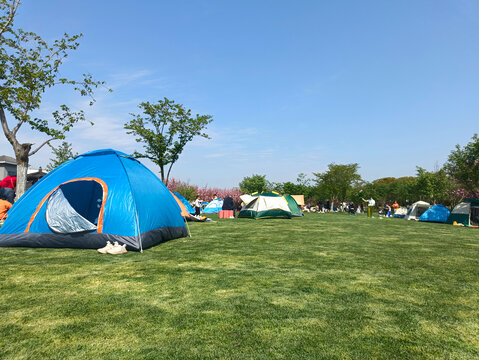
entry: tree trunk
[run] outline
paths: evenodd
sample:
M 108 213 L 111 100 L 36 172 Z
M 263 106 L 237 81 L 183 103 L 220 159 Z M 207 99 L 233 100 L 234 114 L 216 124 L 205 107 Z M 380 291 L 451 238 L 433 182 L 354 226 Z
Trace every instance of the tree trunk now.
M 165 182 L 164 167 L 162 166 L 160 166 L 160 167 L 161 180 L 164 184 Z
M 17 176 L 16 195 L 16 199 L 20 198 L 24 194 L 26 190 L 27 178 L 28 165 L 29 159 L 29 154 L 32 144 L 19 144 L 15 147 L 15 151 L 17 166 Z

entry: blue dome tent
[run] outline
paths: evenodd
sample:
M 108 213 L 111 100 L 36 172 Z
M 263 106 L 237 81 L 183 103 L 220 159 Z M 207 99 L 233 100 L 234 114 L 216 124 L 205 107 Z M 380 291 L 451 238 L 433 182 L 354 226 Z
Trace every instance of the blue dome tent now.
M 445 223 L 450 215 L 450 211 L 444 206 L 440 204 L 438 204 L 431 207 L 420 216 L 419 221 L 428 222 L 434 222 Z
M 45 176 L 27 191 L 14 205 L 9 212 L 9 216 L 0 230 L 0 246 L 68 248 L 99 248 L 104 246 L 107 240 L 127 244 L 127 249 L 141 251 L 164 241 L 187 236 L 187 230 L 178 205 L 169 191 L 159 179 L 147 168 L 131 156 L 111 149 L 94 151 L 81 155 L 63 164 Z
M 174 192 L 174 195 L 182 202 L 189 214 L 195 214 L 195 211 L 191 205 L 186 199 L 186 198 L 181 195 L 180 193 L 176 192 Z
M 222 199 L 221 199 L 214 199 L 210 202 L 209 202 L 203 210 L 202 213 L 211 213 L 209 214 L 218 213 L 221 209 L 222 211 L 223 201 Z

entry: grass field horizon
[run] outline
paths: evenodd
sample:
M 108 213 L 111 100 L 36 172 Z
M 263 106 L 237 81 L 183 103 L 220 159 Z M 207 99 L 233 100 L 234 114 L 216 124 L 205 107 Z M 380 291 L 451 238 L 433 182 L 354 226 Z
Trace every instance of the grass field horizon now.
M 115 359 L 120 358 L 153 359 L 469 359 L 479 358 L 479 230 L 440 224 L 410 222 L 400 219 L 367 219 L 364 215 L 351 217 L 344 214 L 307 214 L 302 218 L 287 220 L 226 219 L 210 223 L 189 223 L 193 237 L 173 240 L 140 253 L 132 252 L 120 256 L 102 255 L 93 250 L 6 248 L 0 249 L 0 359 Z

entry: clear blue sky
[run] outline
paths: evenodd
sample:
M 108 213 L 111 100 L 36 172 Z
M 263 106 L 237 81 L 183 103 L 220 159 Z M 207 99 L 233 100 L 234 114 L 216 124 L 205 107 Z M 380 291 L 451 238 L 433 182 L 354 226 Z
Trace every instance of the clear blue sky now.
M 465 145 L 479 128 L 479 2 L 474 0 L 354 1 L 109 1 L 61 0 L 41 1 L 25 0 L 19 11 L 16 24 L 49 40 L 57 39 L 63 32 L 84 34 L 81 45 L 64 66 L 63 73 L 72 77 L 88 71 L 114 89 L 112 95 L 100 90 L 96 104 L 86 112 L 95 127 L 79 126 L 66 138 L 78 153 L 107 146 L 128 152 L 141 148 L 123 131 L 123 125 L 141 101 L 153 101 L 167 97 L 185 105 L 196 113 L 213 115 L 214 121 L 208 130 L 212 140 L 197 140 L 190 144 L 171 172 L 174 177 L 200 185 L 224 187 L 236 186 L 243 177 L 254 173 L 265 174 L 270 181 L 294 181 L 298 173 L 323 172 L 329 163 L 359 163 L 361 176 L 367 180 L 388 176 L 414 176 L 416 165 L 432 170 L 443 163 L 456 144 Z M 68 92 L 54 90 L 46 95 L 42 112 L 46 113 L 63 102 L 82 109 L 85 101 Z M 31 166 L 47 165 L 50 154 L 48 148 L 31 158 Z M 1 141 L 0 152 L 13 155 L 6 141 Z M 24 140 L 42 140 L 25 129 Z

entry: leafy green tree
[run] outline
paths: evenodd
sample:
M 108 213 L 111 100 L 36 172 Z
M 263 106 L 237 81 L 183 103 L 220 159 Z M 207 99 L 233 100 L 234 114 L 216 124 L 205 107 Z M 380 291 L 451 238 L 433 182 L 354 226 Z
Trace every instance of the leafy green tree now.
M 83 74 L 80 80 L 72 80 L 60 76 L 60 67 L 70 53 L 78 48 L 81 34 L 71 36 L 66 34 L 60 39 L 49 44 L 38 35 L 33 32 L 27 32 L 14 26 L 15 16 L 20 0 L 0 0 L 0 121 L 4 135 L 13 148 L 17 163 L 17 196 L 21 196 L 25 190 L 29 157 L 33 155 L 46 144 L 55 139 L 64 139 L 67 132 L 77 123 L 85 120 L 83 111 L 73 111 L 66 105 L 62 105 L 48 117 L 35 117 L 31 114 L 40 108 L 43 96 L 47 89 L 61 85 L 69 85 L 82 96 L 87 96 L 91 98 L 90 105 L 94 103 L 93 90 L 103 83 L 92 79 L 91 75 Z M 18 139 L 19 131 L 23 125 L 27 125 L 32 129 L 46 136 L 47 140 L 35 148 L 31 142 L 21 143 Z
M 252 176 L 243 178 L 243 179 L 239 184 L 240 189 L 243 193 L 250 194 L 256 192 L 268 191 L 267 190 L 267 184 L 266 175 L 262 175 L 254 174 Z
M 309 199 L 311 196 L 311 187 L 300 183 L 286 182 L 283 185 L 284 193 L 289 194 L 304 195 L 305 199 Z
M 46 167 L 46 171 L 51 171 L 60 165 L 69 160 L 79 155 L 77 153 L 73 153 L 72 146 L 69 142 L 64 141 L 57 147 L 53 147 L 50 143 L 49 146 L 51 147 L 54 157 L 50 159 L 50 163 Z
M 335 202 L 347 200 L 348 196 L 353 188 L 354 184 L 361 180 L 361 178 L 357 171 L 359 167 L 358 163 L 348 164 L 335 164 L 333 163 L 328 165 L 328 171 L 321 173 L 312 173 L 316 178 L 315 180 L 318 186 L 331 202 L 331 208 Z
M 380 204 L 384 204 L 384 203 L 393 201 L 391 191 L 392 184 L 397 180 L 393 177 L 384 177 L 386 178 L 375 179 L 372 183 L 374 189 L 374 193 L 373 198 Z
M 470 197 L 479 196 L 479 138 L 477 134 L 473 134 L 472 141 L 462 148 L 458 145 L 456 145 L 456 149 L 452 151 L 444 167 L 448 175 L 457 183 L 458 187 L 457 194 L 461 197 Z
M 311 186 L 311 179 L 307 177 L 307 174 L 303 173 L 299 173 L 296 180 L 298 185 L 302 186 L 307 187 Z
M 296 192 L 293 194 L 297 194 L 304 195 L 305 201 L 309 201 L 313 199 L 314 195 L 314 187 L 312 184 L 312 180 L 304 173 L 299 173 L 296 180 L 296 186 L 293 190 Z
M 449 204 L 451 199 L 450 200 L 451 189 L 452 185 L 450 180 L 447 176 L 445 170 L 442 169 L 436 172 L 429 172 L 424 169 L 420 167 L 417 167 L 417 175 L 416 184 L 417 190 L 422 200 L 427 201 L 431 203 L 438 203 Z
M 196 191 L 195 187 L 186 185 L 185 185 L 175 190 L 179 193 L 189 201 L 191 201 L 195 200 L 197 191 Z
M 390 203 L 396 201 L 400 204 L 406 205 L 419 200 L 420 197 L 417 190 L 417 177 L 403 177 L 399 178 L 389 177 L 374 180 L 371 182 L 363 183 L 356 185 L 357 189 L 351 198 L 356 202 L 361 200 L 361 198 L 369 198 L 371 195 L 379 204 Z M 360 194 L 357 190 L 363 190 Z
M 127 133 L 135 136 L 137 142 L 143 143 L 144 153 L 135 152 L 133 156 L 139 158 L 147 158 L 160 167 L 161 180 L 167 185 L 173 164 L 178 160 L 186 145 L 196 136 L 204 137 L 209 139 L 208 135 L 202 132 L 212 120 L 212 116 L 208 115 L 198 115 L 192 116 L 190 109 L 185 109 L 183 105 L 177 104 L 172 100 L 165 98 L 155 103 L 143 102 L 138 106 L 142 112 L 141 114 L 130 114 L 134 118 L 124 125 Z
M 281 194 L 284 193 L 284 184 L 279 182 L 271 182 L 267 180 L 266 181 L 265 191 L 273 191 Z
M 419 200 L 419 195 L 417 191 L 416 182 L 416 177 L 400 177 L 390 184 L 390 201 L 396 201 L 402 205 L 407 205 Z
M 303 194 L 303 188 L 300 186 L 294 183 L 290 182 L 285 182 L 283 185 L 283 192 L 287 194 Z

